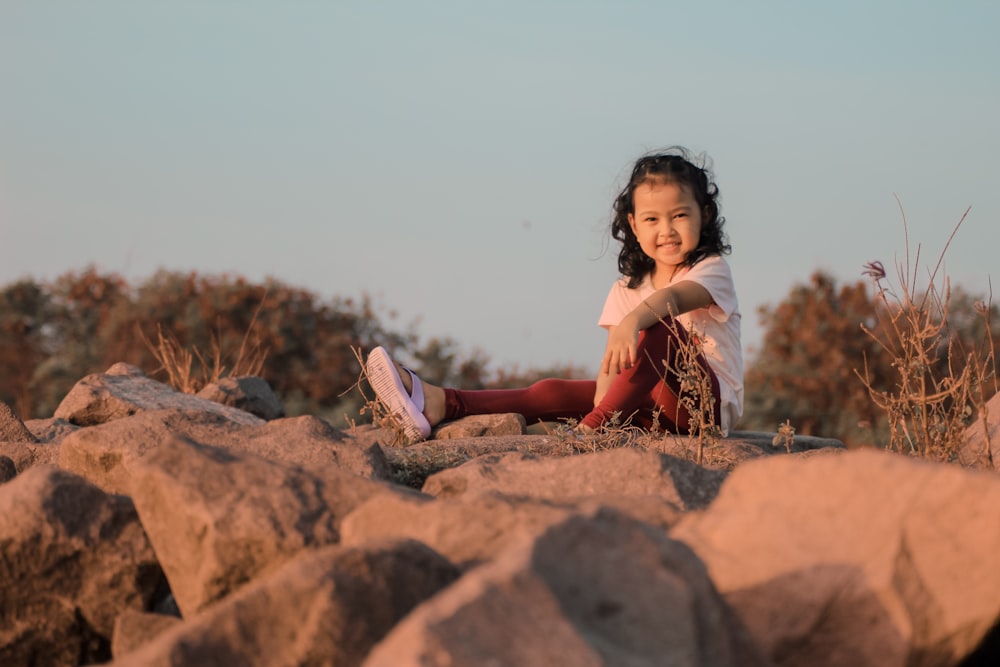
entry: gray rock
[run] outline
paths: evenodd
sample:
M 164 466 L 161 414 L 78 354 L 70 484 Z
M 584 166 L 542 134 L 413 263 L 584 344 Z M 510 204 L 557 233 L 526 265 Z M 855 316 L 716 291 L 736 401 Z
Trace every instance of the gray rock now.
M 62 440 L 65 436 L 79 429 L 81 427 L 71 423 L 63 419 L 54 418 L 28 420 L 24 424 L 40 443 L 52 444 L 56 444 Z
M 219 414 L 234 422 L 249 425 L 259 424 L 264 421 L 250 413 L 177 391 L 167 385 L 144 376 L 134 367 L 119 363 L 111 367 L 107 373 L 89 375 L 78 382 L 71 390 L 56 409 L 54 416 L 80 426 L 92 426 L 129 416 L 143 410 L 179 409 L 198 410 Z
M 727 473 L 702 468 L 690 462 L 667 455 L 635 448 L 620 448 L 585 454 L 555 458 L 540 458 L 530 454 L 513 453 L 480 457 L 455 468 L 436 473 L 427 479 L 422 491 L 437 497 L 454 497 L 473 492 L 493 491 L 504 494 L 562 501 L 597 495 L 643 496 L 652 495 L 673 503 L 682 510 L 702 508 L 714 498 Z
M 210 383 L 197 393 L 199 397 L 248 412 L 268 421 L 284 417 L 285 410 L 280 400 L 266 381 L 256 376 L 243 376 L 241 377 L 227 377 L 214 382 Z
M 393 478 L 398 483 L 419 489 L 430 475 L 465 463 L 479 456 L 509 452 L 531 453 L 543 456 L 564 456 L 574 453 L 572 446 L 553 436 L 524 435 L 520 436 L 486 436 L 482 437 L 426 441 L 403 448 L 385 447 L 383 451 L 391 469 Z
M 127 609 L 142 610 L 148 605 L 163 582 L 163 575 L 130 499 L 106 494 L 76 475 L 45 465 L 34 467 L 0 487 L 0 620 L 0 665 L 71 665 L 102 661 L 109 658 L 110 640 L 115 618 Z
M 255 454 L 277 462 L 291 464 L 318 471 L 334 466 L 362 476 L 383 479 L 392 476 L 389 467 L 378 445 L 363 447 L 319 418 L 307 416 L 246 425 L 233 422 L 226 416 L 211 412 L 173 409 L 146 411 L 96 426 L 81 429 L 65 437 L 60 444 L 59 465 L 85 477 L 108 492 L 130 494 L 132 471 L 135 462 L 165 441 L 178 436 L 238 453 Z
M 592 516 L 612 508 L 619 513 L 665 529 L 679 520 L 682 513 L 673 505 L 655 497 L 594 497 L 575 504 L 561 504 L 549 501 L 484 494 L 436 500 L 421 496 L 405 496 L 381 494 L 373 497 L 347 515 L 341 524 L 341 542 L 346 545 L 361 544 L 371 539 L 410 538 L 423 542 L 465 570 L 495 558 L 508 546 L 528 537 L 540 535 L 549 527 L 574 515 Z
M 436 440 L 441 440 L 490 436 L 519 436 L 524 434 L 526 429 L 526 423 L 523 415 L 512 413 L 507 414 L 477 415 L 443 423 L 433 430 L 431 437 Z
M 340 520 L 355 507 L 377 493 L 415 493 L 398 487 L 359 477 L 330 466 L 321 475 L 249 454 L 239 454 L 177 438 L 167 440 L 134 463 L 132 495 L 141 520 L 156 550 L 176 602 L 185 618 L 220 599 L 265 570 L 286 561 L 305 548 L 337 543 Z
M 605 514 L 592 518 L 573 516 L 533 537 L 526 537 L 492 561 L 467 572 L 459 581 L 416 608 L 368 655 L 363 667 L 427 667 L 463 665 L 526 667 L 564 665 L 579 667 L 628 665 L 632 667 L 686 666 L 749 667 L 766 664 L 711 584 L 703 565 L 687 547 L 638 522 Z
M 454 566 L 425 546 L 411 541 L 375 543 L 349 549 L 333 546 L 305 552 L 180 625 L 159 636 L 155 641 L 113 663 L 117 667 L 167 667 L 175 665 L 238 665 L 242 667 L 266 667 L 274 665 L 359 665 L 372 647 L 415 606 L 452 582 L 458 576 Z
M 716 585 L 762 647 L 777 665 L 834 666 L 953 665 L 973 650 L 1000 617 L 1000 573 L 995 566 L 995 556 L 1000 550 L 1000 522 L 996 521 L 1000 497 L 1000 480 L 994 474 L 971 472 L 954 465 L 934 464 L 870 449 L 804 459 L 786 456 L 770 457 L 742 465 L 729 476 L 716 500 L 705 511 L 688 515 L 671 531 L 671 536 L 687 543 L 704 560 Z

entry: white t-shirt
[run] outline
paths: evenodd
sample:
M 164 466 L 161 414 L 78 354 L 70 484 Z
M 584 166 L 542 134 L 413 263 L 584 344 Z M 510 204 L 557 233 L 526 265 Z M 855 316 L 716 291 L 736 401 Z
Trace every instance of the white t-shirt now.
M 744 394 L 741 337 L 741 316 L 730 267 L 722 256 L 709 256 L 692 267 L 681 270 L 671 280 L 670 285 L 684 281 L 692 281 L 704 287 L 712 297 L 714 303 L 710 306 L 685 313 L 676 318 L 688 331 L 696 334 L 702 340 L 704 353 L 720 384 L 722 431 L 725 436 L 742 414 Z M 648 275 L 636 289 L 627 288 L 628 278 L 622 278 L 613 283 L 598 324 L 605 328 L 618 325 L 622 319 L 655 292 L 651 279 Z

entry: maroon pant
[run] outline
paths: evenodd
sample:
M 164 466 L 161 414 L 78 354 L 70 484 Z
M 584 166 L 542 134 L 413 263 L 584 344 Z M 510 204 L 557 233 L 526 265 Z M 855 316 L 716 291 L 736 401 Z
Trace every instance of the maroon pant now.
M 653 427 L 654 415 L 659 411 L 659 427 L 675 433 L 688 433 L 690 416 L 679 400 L 681 386 L 676 374 L 666 369 L 677 369 L 680 355 L 680 345 L 687 342 L 688 337 L 682 326 L 671 327 L 658 324 L 640 333 L 637 363 L 617 376 L 599 404 L 594 406 L 596 382 L 592 380 L 544 379 L 524 389 L 478 390 L 445 389 L 446 405 L 445 420 L 480 414 L 521 413 L 528 422 L 574 419 L 588 427 L 596 429 L 610 420 L 615 413 L 620 414 L 620 421 L 648 429 Z M 719 382 L 703 355 L 698 354 L 697 362 L 711 380 L 714 403 L 715 424 L 721 424 L 721 404 Z

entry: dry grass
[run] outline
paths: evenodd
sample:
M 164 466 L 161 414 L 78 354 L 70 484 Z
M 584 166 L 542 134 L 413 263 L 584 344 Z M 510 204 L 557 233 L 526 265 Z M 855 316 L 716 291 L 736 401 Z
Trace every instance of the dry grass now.
M 225 377 L 256 376 L 260 374 L 268 355 L 268 349 L 261 346 L 259 340 L 251 341 L 251 335 L 264 301 L 263 297 L 247 330 L 242 337 L 239 347 L 231 354 L 223 348 L 218 335 L 213 332 L 211 339 L 211 348 L 207 356 L 196 345 L 189 348 L 182 345 L 173 334 L 165 334 L 158 324 L 156 342 L 149 340 L 137 326 L 137 334 L 160 365 L 157 371 L 165 371 L 171 386 L 181 392 L 195 394 L 207 385 Z
M 989 319 L 990 308 L 984 303 L 975 310 L 984 317 L 989 345 L 966 349 L 949 327 L 950 282 L 947 276 L 939 273 L 947 249 L 967 214 L 967 210 L 953 230 L 923 288 L 918 287 L 919 244 L 912 264 L 905 215 L 903 220 L 906 237 L 906 263 L 897 263 L 896 287 L 891 286 L 881 261 L 866 264 L 866 273 L 873 281 L 880 304 L 878 325 L 873 329 L 861 326 L 878 344 L 883 353 L 890 355 L 895 373 L 894 388 L 885 390 L 874 387 L 866 357 L 863 372 L 855 371 L 874 402 L 886 415 L 890 431 L 889 449 L 933 460 L 954 461 L 963 443 L 966 429 L 978 413 L 986 426 L 986 388 L 991 382 L 996 390 L 995 356 Z M 994 468 L 986 431 L 986 452 L 989 468 Z

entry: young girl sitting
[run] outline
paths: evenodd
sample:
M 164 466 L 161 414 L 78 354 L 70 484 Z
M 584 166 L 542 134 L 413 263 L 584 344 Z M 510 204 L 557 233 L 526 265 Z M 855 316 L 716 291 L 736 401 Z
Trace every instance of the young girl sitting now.
M 623 277 L 613 283 L 598 324 L 608 330 L 608 339 L 597 380 L 545 379 L 523 389 L 489 390 L 456 390 L 423 383 L 413 372 L 394 362 L 383 347 L 370 351 L 365 370 L 376 394 L 399 421 L 411 443 L 427 438 L 437 423 L 477 414 L 521 413 L 528 422 L 576 419 L 581 431 L 595 430 L 613 419 L 647 428 L 657 427 L 678 434 L 709 423 L 726 435 L 743 411 L 743 370 L 740 334 L 741 316 L 729 265 L 722 256 L 730 252 L 718 203 L 718 190 L 707 167 L 698 167 L 683 148 L 642 156 L 633 167 L 631 178 L 614 202 L 611 236 L 622 244 L 617 265 Z M 691 364 L 697 364 L 711 391 L 694 391 L 679 376 L 690 375 Z M 703 414 L 693 423 L 692 405 Z

